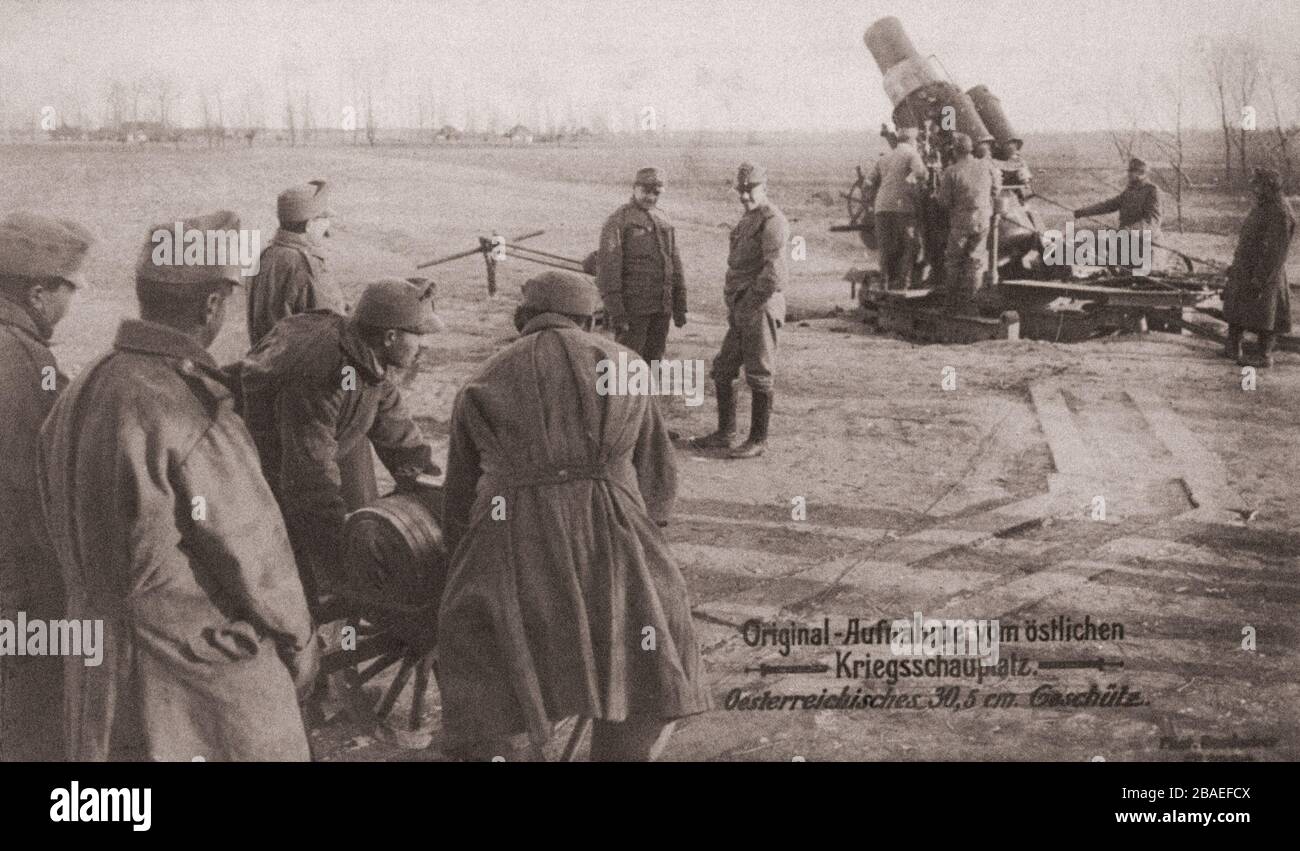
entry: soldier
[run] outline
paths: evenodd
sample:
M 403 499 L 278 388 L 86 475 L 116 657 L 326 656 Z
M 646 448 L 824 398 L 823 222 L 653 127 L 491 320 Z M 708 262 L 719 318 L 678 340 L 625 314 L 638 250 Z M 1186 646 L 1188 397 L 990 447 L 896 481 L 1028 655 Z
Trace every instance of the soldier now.
M 1119 228 L 1132 230 L 1139 233 L 1148 231 L 1153 242 L 1160 238 L 1161 226 L 1161 196 L 1158 187 L 1148 179 L 1148 167 L 1146 162 L 1137 157 L 1130 159 L 1128 170 L 1128 184 L 1120 194 L 1108 200 L 1072 211 L 1075 218 L 1119 212 Z
M 691 440 L 692 446 L 703 449 L 730 449 L 736 433 L 736 404 L 734 383 L 742 366 L 752 393 L 752 412 L 749 436 L 744 444 L 730 451 L 731 458 L 750 458 L 762 455 L 765 448 L 773 399 L 773 380 L 778 330 L 785 320 L 785 300 L 782 289 L 788 278 L 786 247 L 789 242 L 789 225 L 783 213 L 768 200 L 765 170 L 746 162 L 739 167 L 736 188 L 746 212 L 731 233 L 724 294 L 730 324 L 720 350 L 713 362 L 711 374 L 716 386 L 718 405 L 718 428 L 713 434 Z
M 255 347 L 281 318 L 309 310 L 323 309 L 346 314 L 346 305 L 339 287 L 326 273 L 321 241 L 328 234 L 331 212 L 328 206 L 330 191 L 326 181 L 315 180 L 305 185 L 286 189 L 277 197 L 278 230 L 272 242 L 262 252 L 257 273 L 250 285 L 247 302 L 250 343 Z
M 670 316 L 678 329 L 686 324 L 686 289 L 673 225 L 656 205 L 664 183 L 657 168 L 642 168 L 636 173 L 632 199 L 617 210 L 606 220 L 601 233 L 597 280 L 610 327 L 614 330 L 617 342 L 634 350 L 647 362 L 664 356 Z
M 42 516 L 38 484 L 38 440 L 40 427 L 67 381 L 49 348 L 54 329 L 65 315 L 76 288 L 85 283 L 80 270 L 93 240 L 89 232 L 75 222 L 16 212 L 0 220 L 0 404 L 6 415 L 0 434 L 0 572 L 0 617 L 11 622 L 23 611 L 31 621 L 63 619 L 64 595 L 59 565 Z M 20 656 L 0 652 L 0 761 L 58 761 L 66 758 L 62 719 L 63 660 L 53 656 Z
M 947 213 L 949 228 L 944 257 L 944 286 L 948 308 L 954 312 L 966 312 L 974 308 L 974 296 L 980 287 L 987 266 L 988 242 L 995 192 L 993 173 L 987 162 L 972 157 L 972 139 L 964 133 L 954 133 L 953 148 L 956 158 L 944 171 L 940 180 L 937 202 Z
M 326 272 L 321 242 L 328 234 L 332 212 L 329 207 L 330 187 L 325 181 L 316 180 L 283 191 L 277 198 L 277 215 L 280 227 L 272 242 L 261 254 L 257 275 L 253 278 L 248 295 L 248 327 L 251 344 L 255 347 L 282 318 L 310 310 L 328 310 L 343 316 L 348 308 L 340 288 Z M 379 495 L 370 443 L 362 440 L 339 462 L 343 491 L 349 504 L 359 506 L 373 501 Z
M 875 195 L 875 219 L 883 289 L 908 289 L 918 249 L 916 227 L 916 186 L 923 184 L 929 172 L 915 146 L 920 131 L 914 127 L 905 127 L 898 131 L 897 143 L 891 152 L 878 162 L 879 188 Z
M 667 523 L 677 491 L 674 453 L 658 406 L 645 395 L 599 394 L 593 364 L 618 357 L 623 348 L 589 332 L 598 293 L 588 282 L 569 273 L 547 272 L 526 283 L 519 340 L 489 360 L 458 392 L 452 417 L 443 522 L 446 546 L 453 554 L 438 618 L 439 680 L 448 754 L 465 759 L 510 758 L 510 737 L 527 731 L 535 759 L 557 720 L 574 715 L 595 719 L 591 755 L 594 761 L 651 760 L 657 755 L 677 718 L 709 709 L 685 582 L 658 527 Z
M 1224 354 L 1244 366 L 1271 367 L 1273 363 L 1272 352 L 1277 334 L 1291 332 L 1291 318 L 1288 283 L 1285 269 L 1289 246 L 1296 229 L 1295 215 L 1283 193 L 1280 175 L 1273 169 L 1255 168 L 1251 183 L 1256 193 L 1256 202 L 1243 224 L 1233 262 L 1227 273 L 1228 284 L 1223 293 L 1224 314 L 1229 324 L 1228 340 Z M 1258 337 L 1260 356 L 1256 359 L 1245 360 L 1242 350 L 1242 339 L 1244 331 L 1253 331 Z
M 262 468 L 284 512 L 305 587 L 313 604 L 340 580 L 337 560 L 344 517 L 362 505 L 350 501 L 342 486 L 341 462 L 368 439 L 400 485 L 423 473 L 438 473 L 430 448 L 405 405 L 392 373 L 411 368 L 418 357 L 422 338 L 444 327 L 434 312 L 433 287 L 426 281 L 422 287 L 401 279 L 383 279 L 367 286 L 354 312 L 348 318 L 324 309 L 284 318 L 243 361 L 241 375 L 246 419 L 262 460 Z
M 154 260 L 155 235 L 172 233 L 171 222 L 152 229 L 135 270 L 141 319 L 122 321 L 112 350 L 85 368 L 59 399 L 40 433 L 43 506 L 67 586 L 67 617 L 103 622 L 103 664 L 88 667 L 78 656 L 65 659 L 68 754 L 71 760 L 307 760 L 310 754 L 294 687 L 310 684 L 316 667 L 311 621 L 280 511 L 259 471 L 255 449 L 208 348 L 220 332 L 233 286 L 240 284 L 240 270 L 207 256 L 200 264 L 168 265 Z M 185 231 L 238 231 L 239 218 L 225 211 L 180 222 Z

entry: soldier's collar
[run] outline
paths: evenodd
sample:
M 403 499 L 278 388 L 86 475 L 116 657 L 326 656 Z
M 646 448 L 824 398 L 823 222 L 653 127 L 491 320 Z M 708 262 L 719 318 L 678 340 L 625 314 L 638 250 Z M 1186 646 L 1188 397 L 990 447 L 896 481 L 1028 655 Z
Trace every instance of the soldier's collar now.
M 578 328 L 575 322 L 562 314 L 546 312 L 536 315 L 526 323 L 521 331 L 521 337 L 544 330 L 563 328 Z
M 137 319 L 126 319 L 120 324 L 114 343 L 114 349 L 156 355 L 175 359 L 217 371 L 217 365 L 211 354 L 189 335 L 163 324 Z
M 347 357 L 373 382 L 379 382 L 384 378 L 386 371 L 377 354 L 366 345 L 359 332 L 352 322 L 344 320 L 343 325 L 343 332 L 340 336 L 340 345 Z
M 286 246 L 307 249 L 318 253 L 321 247 L 318 243 L 305 233 L 298 233 L 281 229 L 277 231 L 272 243 Z

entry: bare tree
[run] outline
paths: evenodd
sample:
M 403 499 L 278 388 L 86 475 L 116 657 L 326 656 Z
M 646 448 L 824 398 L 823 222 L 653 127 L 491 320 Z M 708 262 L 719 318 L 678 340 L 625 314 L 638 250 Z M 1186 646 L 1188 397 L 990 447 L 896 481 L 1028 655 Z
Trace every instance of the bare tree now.
M 1201 55 L 1212 98 L 1217 110 L 1220 122 L 1223 142 L 1224 168 L 1224 180 L 1227 185 L 1232 182 L 1232 123 L 1228 105 L 1229 65 L 1231 53 L 1231 45 L 1225 39 L 1201 42 Z
M 249 147 L 251 147 L 256 136 L 265 124 L 263 109 L 264 105 L 264 95 L 260 84 L 255 83 L 245 88 L 242 97 L 242 120 L 244 128 L 244 136 Z
M 146 91 L 147 81 L 143 78 L 138 78 L 132 81 L 130 89 L 131 122 L 140 122 L 140 105 Z
M 374 87 L 373 78 L 367 77 L 364 90 L 365 106 L 365 132 L 368 145 L 375 146 L 377 123 L 374 99 Z
M 285 128 L 288 133 L 291 147 L 295 147 L 297 143 L 298 117 L 295 106 L 295 94 L 293 84 L 295 73 L 287 61 L 282 60 L 281 65 L 283 87 Z
M 121 129 L 127 112 L 130 96 L 127 86 L 118 80 L 114 79 L 109 84 L 105 99 L 107 110 L 104 121 L 107 126 L 117 130 Z
M 312 108 L 311 95 L 309 87 L 304 85 L 302 89 L 301 109 L 300 112 L 302 127 L 302 133 L 304 144 L 310 144 L 316 128 L 315 120 Z
M 1238 121 L 1237 144 L 1241 179 L 1245 179 L 1248 171 L 1248 137 L 1251 132 L 1244 119 L 1247 109 L 1254 111 L 1254 102 L 1256 90 L 1262 72 L 1262 59 L 1255 45 L 1244 41 L 1238 41 L 1237 60 L 1234 67 L 1233 92 L 1236 100 L 1237 114 L 1242 120 Z
M 1184 169 L 1186 159 L 1183 117 L 1186 98 L 1185 76 L 1183 65 L 1179 63 L 1171 80 L 1166 80 L 1163 87 L 1172 104 L 1172 120 L 1173 130 L 1144 131 L 1143 137 L 1151 142 L 1167 158 L 1168 163 L 1175 173 L 1175 184 L 1173 190 L 1177 214 L 1177 230 L 1183 231 L 1183 189 L 1192 185 L 1190 179 Z
M 175 85 L 165 73 L 159 73 L 153 76 L 151 88 L 158 106 L 158 122 L 165 131 L 170 125 L 170 116 L 171 105 L 177 93 Z
M 213 143 L 212 134 L 212 117 L 207 93 L 200 89 L 196 90 L 199 101 L 201 117 L 201 126 L 207 146 L 211 147 Z
M 289 137 L 291 147 L 296 146 L 297 138 L 297 124 L 295 110 L 292 100 L 286 96 L 285 105 L 285 124 Z
M 224 91 L 219 87 L 215 90 L 216 112 L 217 142 L 219 146 L 224 147 L 226 132 L 226 123 L 224 117 Z
M 1278 96 L 1279 77 L 1285 76 L 1277 63 L 1270 63 L 1264 68 L 1263 79 L 1272 114 L 1275 143 L 1268 152 L 1277 157 L 1280 161 L 1284 187 L 1292 188 L 1295 177 L 1290 145 L 1292 139 L 1300 132 L 1300 128 L 1293 123 L 1287 124 L 1284 119 L 1281 101 Z

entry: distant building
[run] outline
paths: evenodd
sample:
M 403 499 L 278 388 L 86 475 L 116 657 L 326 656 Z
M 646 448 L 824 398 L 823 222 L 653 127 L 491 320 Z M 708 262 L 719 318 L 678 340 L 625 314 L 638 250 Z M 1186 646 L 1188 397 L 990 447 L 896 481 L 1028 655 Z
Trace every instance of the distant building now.
M 160 142 L 170 140 L 171 136 L 161 123 L 150 121 L 124 121 L 120 127 L 119 137 L 122 141 L 135 143 L 144 142 Z
M 63 124 L 48 133 L 50 141 L 73 141 L 86 140 L 88 136 L 86 132 L 78 128 Z
M 511 144 L 532 145 L 534 138 L 533 133 L 525 125 L 518 124 L 507 131 L 506 136 Z
M 435 140 L 440 141 L 456 141 L 461 139 L 463 135 L 461 131 L 455 127 L 448 124 L 441 127 L 434 135 Z

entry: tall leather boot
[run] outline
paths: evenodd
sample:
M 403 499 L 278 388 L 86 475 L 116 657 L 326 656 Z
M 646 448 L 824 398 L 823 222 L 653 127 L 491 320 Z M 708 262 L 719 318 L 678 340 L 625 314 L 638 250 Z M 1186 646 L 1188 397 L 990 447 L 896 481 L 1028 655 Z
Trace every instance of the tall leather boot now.
M 715 382 L 718 414 L 718 427 L 715 432 L 706 436 L 691 439 L 691 446 L 698 449 L 730 449 L 736 436 L 736 401 L 734 384 L 730 382 Z
M 1242 358 L 1242 342 L 1243 330 L 1240 326 L 1234 325 L 1230 325 L 1228 331 L 1227 339 L 1223 353 L 1223 356 L 1234 361 L 1240 361 Z
M 764 391 L 754 390 L 752 394 L 752 408 L 751 423 L 749 435 L 745 443 L 730 452 L 730 458 L 750 458 L 757 457 L 763 454 L 768 435 L 768 429 L 773 395 L 772 391 Z
M 1273 366 L 1273 352 L 1276 342 L 1276 336 L 1274 332 L 1266 332 L 1262 331 L 1257 333 L 1259 345 L 1259 357 L 1255 362 L 1255 366 L 1263 368 L 1268 368 Z

